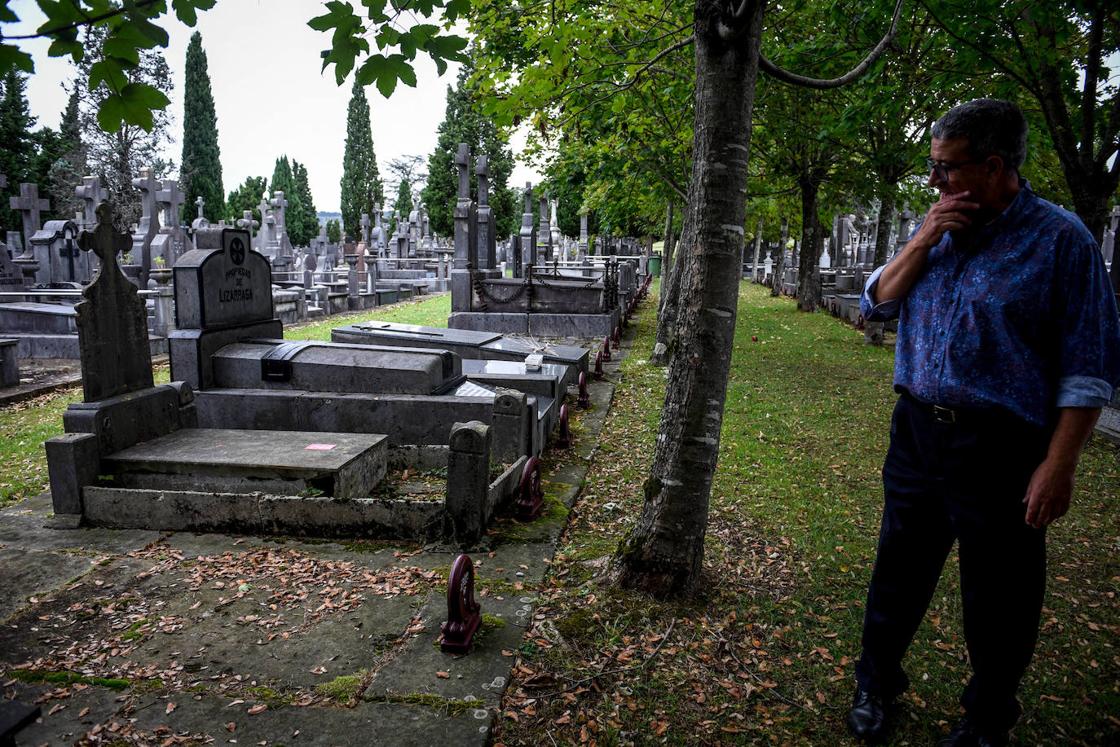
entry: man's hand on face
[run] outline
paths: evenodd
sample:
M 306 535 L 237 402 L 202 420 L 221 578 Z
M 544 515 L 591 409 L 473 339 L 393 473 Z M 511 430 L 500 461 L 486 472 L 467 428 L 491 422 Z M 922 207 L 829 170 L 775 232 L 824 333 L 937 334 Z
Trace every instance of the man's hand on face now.
M 1026 495 L 1023 500 L 1027 507 L 1025 518 L 1026 523 L 1035 528 L 1043 528 L 1064 515 L 1069 510 L 1074 484 L 1074 469 L 1054 462 L 1048 459 L 1043 461 L 1035 470 L 1028 486 Z
M 980 207 L 979 203 L 968 200 L 970 194 L 967 190 L 952 194 L 942 193 L 939 201 L 932 204 L 919 230 L 917 238 L 932 247 L 939 242 L 946 231 L 958 231 L 972 224 L 972 214 Z

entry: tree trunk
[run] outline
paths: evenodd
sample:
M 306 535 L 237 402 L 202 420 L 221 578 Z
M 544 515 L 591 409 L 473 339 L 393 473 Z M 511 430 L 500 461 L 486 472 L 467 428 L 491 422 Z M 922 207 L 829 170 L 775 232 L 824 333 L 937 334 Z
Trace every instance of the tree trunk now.
M 810 178 L 801 178 L 799 182 L 802 201 L 802 244 L 799 261 L 798 282 L 798 308 L 803 311 L 814 312 L 819 307 L 821 300 L 820 273 L 819 266 L 821 247 L 821 229 L 818 213 L 818 200 L 820 181 Z
M 758 270 L 758 266 L 760 255 L 762 239 L 763 221 L 760 217 L 758 222 L 754 240 L 754 250 L 751 270 L 752 282 L 759 283 L 763 280 L 759 277 Z
M 873 262 L 873 267 L 879 267 L 886 263 L 889 248 L 891 227 L 894 219 L 896 200 L 896 185 L 881 179 L 879 192 L 880 206 Z M 885 326 L 883 322 L 870 322 L 864 321 L 864 338 L 865 344 L 879 346 L 883 345 Z M 862 288 L 858 288 L 856 292 L 862 292 Z
M 659 314 L 664 307 L 667 294 L 669 276 L 672 269 L 674 256 L 673 245 L 674 202 L 670 200 L 667 205 L 667 209 L 661 272 L 661 292 L 659 302 Z
M 743 247 L 747 168 L 764 0 L 745 0 L 740 31 L 720 36 L 735 19 L 721 16 L 722 4 L 696 0 L 694 29 L 696 70 L 693 162 L 685 224 L 682 239 L 676 353 L 671 356 L 666 393 L 650 476 L 644 486 L 645 502 L 635 526 L 619 546 L 611 572 L 620 585 L 663 596 L 691 590 L 700 577 L 712 479 L 717 462 L 721 428 L 733 342 Z
M 788 234 L 789 228 L 787 219 L 783 219 L 781 225 L 780 243 L 773 259 L 772 277 L 771 284 L 771 297 L 778 297 L 781 295 L 786 245 L 788 241 Z
M 663 277 L 661 288 L 662 297 L 659 311 L 655 344 L 649 360 L 650 365 L 667 366 L 676 346 L 677 312 L 681 283 L 682 269 L 685 259 L 679 241 L 674 243 L 672 265 L 667 271 L 663 269 L 663 274 L 668 273 L 667 277 Z M 682 238 L 688 231 L 688 214 L 686 210 L 681 234 Z

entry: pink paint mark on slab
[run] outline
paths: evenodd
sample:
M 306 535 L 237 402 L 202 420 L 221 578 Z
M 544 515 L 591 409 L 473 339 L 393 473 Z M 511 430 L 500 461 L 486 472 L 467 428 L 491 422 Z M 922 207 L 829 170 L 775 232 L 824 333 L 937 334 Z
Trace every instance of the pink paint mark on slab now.
M 335 444 L 313 443 L 305 447 L 305 450 L 322 451 L 328 451 L 333 449 L 337 446 Z

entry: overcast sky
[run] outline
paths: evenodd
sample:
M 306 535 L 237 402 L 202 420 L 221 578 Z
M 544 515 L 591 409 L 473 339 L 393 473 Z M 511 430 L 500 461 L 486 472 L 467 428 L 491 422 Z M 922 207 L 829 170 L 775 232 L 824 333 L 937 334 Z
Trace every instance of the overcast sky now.
M 316 207 L 322 211 L 338 211 L 347 108 L 352 81 L 337 87 L 332 68 L 322 74 L 320 53 L 329 43 L 329 35 L 309 29 L 307 20 L 322 13 L 322 0 L 220 0 L 212 10 L 200 14 L 198 24 L 207 58 L 217 118 L 225 192 L 230 192 L 248 176 L 271 177 L 275 159 L 284 153 L 306 165 Z M 417 87 L 398 86 L 391 99 L 385 100 L 373 85 L 367 88 L 375 149 L 383 179 L 387 176 L 384 164 L 397 156 L 419 154 L 427 158 L 436 144 L 436 129 L 443 118 L 447 85 L 454 85 L 458 66 L 452 64 L 441 78 L 428 58 L 417 58 Z M 30 107 L 40 126 L 57 127 L 67 99 L 61 84 L 74 74 L 69 59 L 49 58 L 46 42 L 22 42 L 35 59 L 36 72 L 29 80 L 27 91 Z M 171 41 L 165 53 L 172 73 L 171 105 L 173 142 L 166 153 L 178 165 L 181 154 L 185 50 L 193 32 L 171 16 L 166 25 Z M 40 24 L 42 18 L 33 0 L 16 0 L 11 6 L 24 22 L 3 27 L 6 35 L 28 33 Z M 519 163 L 510 184 L 539 180 L 536 171 Z M 515 138 L 515 157 L 524 139 Z

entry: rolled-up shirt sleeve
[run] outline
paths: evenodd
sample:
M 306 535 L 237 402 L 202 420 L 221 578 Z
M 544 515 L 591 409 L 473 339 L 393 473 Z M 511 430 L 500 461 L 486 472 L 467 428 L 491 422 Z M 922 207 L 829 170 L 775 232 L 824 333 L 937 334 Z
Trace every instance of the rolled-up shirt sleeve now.
M 861 314 L 866 321 L 875 322 L 887 321 L 898 317 L 901 305 L 901 299 L 893 299 L 877 304 L 875 300 L 875 293 L 879 279 L 886 265 L 884 265 L 877 268 L 871 275 L 865 284 L 860 301 Z
M 1075 237 L 1064 249 L 1059 264 L 1064 282 L 1058 285 L 1065 294 L 1064 304 L 1058 307 L 1062 310 L 1062 325 L 1060 373 L 1055 405 L 1059 407 L 1083 407 L 1098 408 L 1108 404 L 1120 382 L 1120 323 L 1114 293 L 1101 255 L 1092 238 Z

